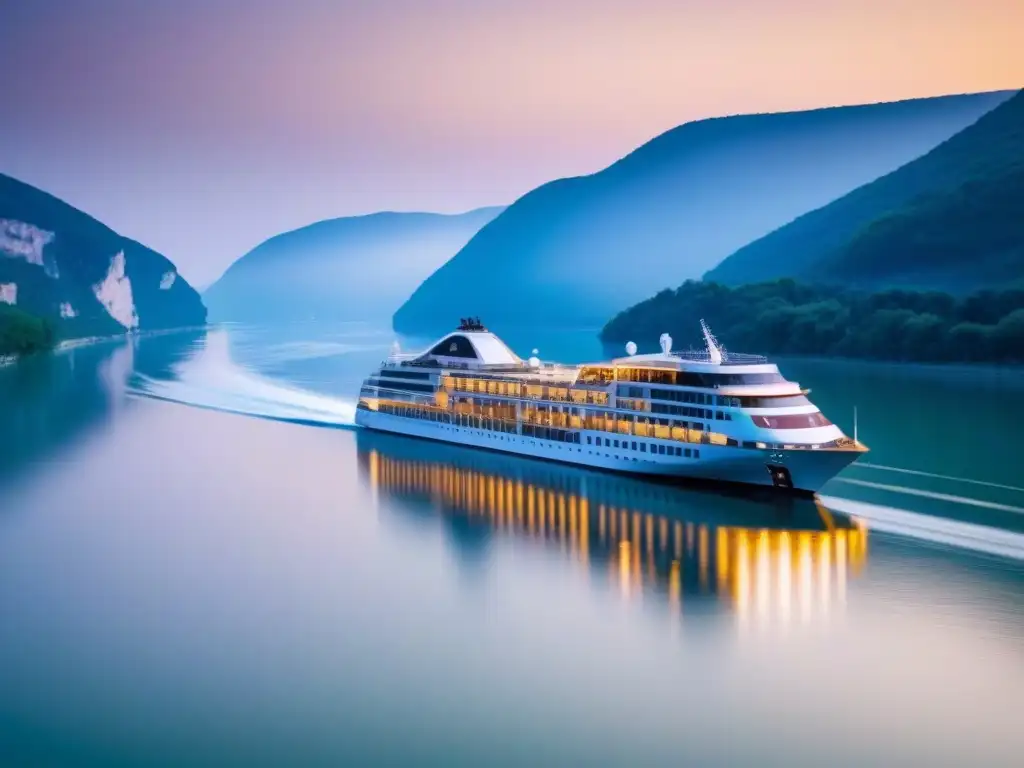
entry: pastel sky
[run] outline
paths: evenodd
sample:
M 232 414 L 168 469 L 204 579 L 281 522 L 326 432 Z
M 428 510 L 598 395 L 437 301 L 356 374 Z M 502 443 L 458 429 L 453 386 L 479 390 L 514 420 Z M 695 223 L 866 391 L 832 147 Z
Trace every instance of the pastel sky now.
M 777 111 L 1024 86 L 1024 2 L 1007 0 L 15 0 L 0 11 L 0 171 L 40 186 L 170 257 L 193 283 L 207 284 L 240 255 L 270 235 L 320 219 L 383 210 L 456 211 L 509 201 L 550 178 L 596 171 L 665 129 L 694 118 L 756 111 Z

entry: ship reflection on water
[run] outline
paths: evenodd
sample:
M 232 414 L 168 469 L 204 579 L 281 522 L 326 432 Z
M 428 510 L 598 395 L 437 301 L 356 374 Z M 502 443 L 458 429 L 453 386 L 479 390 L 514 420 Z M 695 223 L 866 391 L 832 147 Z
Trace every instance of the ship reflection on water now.
M 741 626 L 802 623 L 825 618 L 845 603 L 848 579 L 858 576 L 867 558 L 868 532 L 863 522 L 829 512 L 818 500 L 783 498 L 760 499 L 694 490 L 637 479 L 363 430 L 357 437 L 360 475 L 370 491 L 374 504 L 443 519 L 466 547 L 485 548 L 491 536 L 510 536 L 555 548 L 593 573 L 606 574 L 626 596 L 660 595 L 672 611 L 701 608 L 733 611 Z

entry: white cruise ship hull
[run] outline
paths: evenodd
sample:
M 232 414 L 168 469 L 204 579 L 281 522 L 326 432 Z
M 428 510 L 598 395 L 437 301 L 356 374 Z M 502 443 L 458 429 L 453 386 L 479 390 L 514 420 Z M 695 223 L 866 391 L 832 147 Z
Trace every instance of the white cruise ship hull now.
M 510 453 L 534 458 L 638 475 L 773 487 L 797 493 L 813 494 L 860 455 L 856 450 L 810 449 L 769 450 L 700 443 L 693 446 L 700 456 L 680 457 L 586 444 L 588 436 L 595 442 L 610 435 L 601 432 L 581 430 L 581 444 L 558 442 L 520 435 L 403 417 L 360 408 L 356 414 L 356 424 L 370 429 Z

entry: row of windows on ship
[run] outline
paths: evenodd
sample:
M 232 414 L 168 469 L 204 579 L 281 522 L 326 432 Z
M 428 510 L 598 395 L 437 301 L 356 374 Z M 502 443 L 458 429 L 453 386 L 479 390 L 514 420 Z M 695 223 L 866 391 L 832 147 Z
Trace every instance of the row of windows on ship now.
M 615 381 L 622 381 L 692 387 L 711 389 L 723 386 L 782 383 L 787 380 L 777 371 L 746 373 L 738 373 L 715 371 L 703 372 L 681 371 L 644 368 L 618 368 L 594 366 L 585 366 L 580 370 L 577 380 L 581 384 L 605 385 Z M 426 379 L 431 375 L 421 371 L 409 371 L 394 367 L 388 367 L 381 372 L 388 376 L 409 379 Z M 453 374 L 452 378 L 472 381 L 471 374 Z M 506 382 L 518 387 L 521 382 Z
M 439 393 L 440 403 L 426 404 L 394 399 L 377 401 L 376 409 L 384 413 L 479 429 L 516 433 L 518 425 L 531 426 L 568 430 L 581 429 L 684 442 L 733 446 L 740 445 L 747 448 L 783 447 L 798 448 L 828 447 L 840 443 L 832 441 L 819 445 L 813 444 L 786 445 L 746 440 L 741 443 L 732 437 L 710 430 L 709 424 L 635 416 L 630 414 L 542 405 L 521 407 L 517 419 L 516 404 L 511 402 L 482 400 L 478 398 L 452 398 L 450 405 L 443 393 Z M 757 426 L 774 429 L 817 427 L 832 424 L 819 412 L 771 417 L 750 416 Z M 360 398 L 359 408 L 369 408 L 366 398 Z M 564 438 L 568 442 L 580 442 L 577 438 Z M 545 437 L 559 440 L 563 437 Z
M 694 411 L 646 402 L 653 400 L 738 408 L 777 408 L 810 405 L 805 395 L 773 396 L 724 396 L 701 392 L 620 385 L 617 390 L 619 407 L 680 415 L 699 416 Z M 452 376 L 445 376 L 440 384 L 447 391 L 467 392 L 519 398 L 598 405 L 608 405 L 608 393 L 561 386 L 544 385 L 515 381 Z M 406 380 L 400 386 L 408 391 L 433 392 L 431 384 L 414 384 Z M 396 372 L 387 372 L 385 376 L 407 379 L 406 375 L 396 376 Z M 378 380 L 371 383 L 380 386 L 388 386 L 387 382 Z
M 733 421 L 733 415 L 728 411 L 685 405 L 676 405 L 619 397 L 616 401 L 617 408 L 647 413 L 711 421 Z M 755 426 L 766 429 L 802 429 L 828 426 L 832 423 L 822 414 L 816 410 L 812 412 L 777 415 L 749 415 Z M 703 399 L 705 403 L 723 404 L 739 399 L 700 393 L 665 390 L 652 390 L 652 392 L 692 396 Z M 784 401 L 779 405 L 811 405 L 803 395 L 770 398 L 750 397 L 741 399 L 753 401 L 772 400 Z M 564 393 L 575 393 L 580 391 L 555 387 L 536 387 L 544 391 L 542 399 L 556 402 Z M 491 394 L 504 395 L 500 388 L 506 385 L 519 386 L 514 382 L 492 381 L 470 379 L 460 381 L 490 385 Z M 434 390 L 428 385 L 416 385 L 411 390 L 418 393 L 422 387 L 424 394 L 433 394 Z M 675 426 L 693 429 L 706 429 L 707 425 L 682 423 Z M 388 399 L 403 400 L 408 398 L 397 391 L 387 395 Z M 599 420 L 616 417 L 591 411 L 591 416 Z M 565 412 L 571 415 L 583 414 L 583 409 L 568 408 Z M 650 423 L 661 423 L 672 426 L 668 419 L 653 419 Z M 371 396 L 375 393 L 372 389 L 364 388 L 361 394 Z M 448 398 L 448 390 L 436 393 L 439 398 Z M 618 419 L 633 419 L 631 415 L 619 414 Z M 370 386 L 387 386 L 371 379 Z M 470 402 L 470 399 L 455 396 L 454 400 Z M 629 394 L 635 394 L 634 388 L 623 388 Z M 475 389 L 458 390 L 474 393 L 483 390 Z M 491 401 L 472 398 L 478 402 L 487 404 Z M 548 406 L 535 406 L 543 411 L 547 411 Z M 402 383 L 402 390 L 409 390 L 410 386 Z M 508 407 L 514 409 L 514 403 L 503 403 Z M 602 395 L 607 402 L 606 393 L 586 393 Z M 415 395 L 409 395 L 408 400 L 416 401 Z M 587 429 L 601 429 L 601 427 L 586 426 Z M 581 428 L 581 424 L 573 422 L 572 426 Z M 499 400 L 491 404 L 501 404 Z M 642 434 L 638 431 L 630 434 Z
M 511 434 L 520 434 L 525 437 L 594 447 L 629 451 L 639 454 L 663 455 L 699 459 L 701 449 L 657 443 L 646 443 L 642 441 L 590 436 L 583 437 L 581 432 L 531 420 L 535 415 L 523 413 L 523 420 L 517 423 L 514 419 L 514 412 L 512 419 L 459 412 L 444 411 L 429 407 L 394 403 L 380 403 L 377 408 L 380 412 L 407 418 L 415 418 L 457 426 Z M 688 437 L 675 432 L 649 433 L 649 437 L 737 446 L 738 442 L 731 438 L 706 432 L 691 430 Z M 598 429 L 604 428 L 595 426 L 589 428 Z
M 769 384 L 786 382 L 785 378 L 777 371 L 749 373 L 705 372 L 680 371 L 645 368 L 618 368 L 586 366 L 580 370 L 578 381 L 587 384 L 607 384 L 613 381 L 626 381 L 712 389 L 716 387 L 736 385 Z

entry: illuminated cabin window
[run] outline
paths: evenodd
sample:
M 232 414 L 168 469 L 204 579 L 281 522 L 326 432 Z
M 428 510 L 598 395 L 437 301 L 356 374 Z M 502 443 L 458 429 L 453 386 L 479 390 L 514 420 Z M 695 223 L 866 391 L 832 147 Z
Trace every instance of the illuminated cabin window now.
M 609 367 L 604 367 L 588 366 L 581 369 L 578 378 L 578 382 L 589 384 L 606 384 L 610 382 L 614 379 L 614 370 Z
M 779 372 L 740 373 L 674 371 L 640 368 L 624 368 L 619 370 L 619 379 L 632 382 L 706 388 L 734 385 L 767 384 L 785 382 L 784 378 Z

